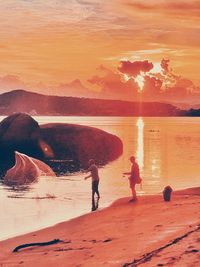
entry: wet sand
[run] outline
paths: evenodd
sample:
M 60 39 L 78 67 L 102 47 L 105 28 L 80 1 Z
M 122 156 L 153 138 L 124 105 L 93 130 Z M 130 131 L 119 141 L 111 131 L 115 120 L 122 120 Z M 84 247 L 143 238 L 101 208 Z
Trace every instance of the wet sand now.
M 109 207 L 45 229 L 10 239 L 0 242 L 0 266 L 24 266 L 28 267 L 39 266 L 57 267 L 80 266 L 180 266 L 199 266 L 200 258 L 200 188 L 195 188 L 174 192 L 170 202 L 164 202 L 161 195 L 139 197 L 138 201 L 134 203 L 129 203 L 129 198 L 120 199 L 115 202 Z M 30 247 L 22 249 L 15 253 L 11 253 L 15 247 L 22 244 L 36 242 L 46 242 L 54 239 L 58 239 L 62 241 L 54 245 Z

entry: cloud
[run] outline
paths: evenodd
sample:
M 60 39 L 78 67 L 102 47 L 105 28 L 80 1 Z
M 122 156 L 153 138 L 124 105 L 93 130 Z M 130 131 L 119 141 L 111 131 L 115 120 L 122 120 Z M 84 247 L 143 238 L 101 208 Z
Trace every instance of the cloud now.
M 101 66 L 97 69 L 100 73 L 101 74 L 95 75 L 87 81 L 94 85 L 98 85 L 100 88 L 99 97 L 104 98 L 114 99 L 127 100 L 133 100 L 137 97 L 138 87 L 137 83 L 132 79 L 127 80 L 129 81 L 125 81 L 121 75 L 117 72 L 115 72 L 103 66 Z
M 144 78 L 144 84 L 143 93 L 144 95 L 149 97 L 152 98 L 156 96 L 160 96 L 158 95 L 163 91 L 161 90 L 163 82 L 158 78 L 154 77 L 151 77 L 147 75 Z
M 169 101 L 183 101 L 187 102 L 193 100 L 200 101 L 200 89 L 189 79 L 183 77 L 174 73 L 173 69 L 170 66 L 170 60 L 168 59 L 162 59 L 160 65 L 162 69 L 161 73 L 157 73 L 153 74 L 153 77 L 157 79 L 157 91 L 155 90 L 156 86 L 152 84 L 152 86 L 150 85 L 152 93 L 156 94 L 159 98 L 160 100 Z M 145 85 L 146 87 L 146 83 L 145 81 Z
M 187 91 L 191 91 L 192 92 L 195 87 L 194 83 L 189 79 L 183 77 L 179 75 L 175 74 L 172 68 L 170 68 L 170 60 L 168 59 L 162 59 L 161 62 L 162 74 L 161 72 L 160 79 L 162 80 L 166 90 L 169 88 L 175 87 L 179 88 L 183 88 Z
M 91 90 L 83 85 L 79 79 L 76 79 L 69 83 L 61 83 L 57 86 L 54 89 L 54 90 L 56 93 L 57 94 L 63 96 L 82 97 L 88 98 L 96 98 L 97 96 L 96 92 L 92 90 Z
M 150 71 L 153 67 L 153 64 L 147 60 L 143 61 L 136 61 L 132 62 L 128 61 L 121 61 L 120 63 L 120 67 L 118 67 L 118 70 L 122 73 L 127 75 L 131 77 L 135 77 L 143 72 L 145 73 Z
M 0 86 L 1 92 L 17 89 L 23 89 L 46 94 L 66 96 L 85 97 L 93 98 L 112 99 L 134 101 L 138 101 L 140 97 L 144 101 L 190 102 L 194 102 L 196 103 L 200 101 L 200 88 L 196 86 L 191 80 L 176 74 L 171 67 L 171 60 L 163 58 L 159 63 L 157 61 L 155 65 L 147 60 L 143 61 L 136 61 L 132 62 L 125 60 L 120 62 L 120 67 L 115 70 L 112 70 L 102 65 L 99 66 L 95 75 L 88 79 L 91 86 L 85 86 L 78 78 L 69 83 L 64 82 L 59 84 L 55 83 L 32 83 L 32 84 L 24 82 L 21 78 L 15 75 L 8 75 L 0 76 Z M 139 74 L 143 82 L 143 90 L 139 92 L 138 77 Z M 94 85 L 99 88 L 98 92 L 93 90 L 92 85 Z
M 169 64 L 170 60 L 166 59 L 162 59 L 161 62 L 161 66 L 164 71 L 164 72 L 168 73 L 169 71 Z
M 6 90 L 10 90 L 24 88 L 27 86 L 25 84 L 18 76 L 14 75 L 6 75 L 4 76 L 0 76 L 0 89 L 4 91 Z
M 162 1 L 158 2 L 157 0 L 153 0 L 147 1 L 149 2 L 142 0 L 138 1 L 127 1 L 126 4 L 130 7 L 131 7 L 146 11 L 156 11 L 163 10 L 166 12 L 178 12 L 176 11 L 187 13 L 188 11 L 199 12 L 200 10 L 200 1 L 198 0 L 185 1 L 181 0 L 175 2 L 174 0 Z
M 196 87 L 192 81 L 174 73 L 172 68 L 170 66 L 170 59 L 162 59 L 160 63 L 160 67 L 157 73 L 153 70 L 154 64 L 146 60 L 144 61 L 138 61 L 132 62 L 128 61 L 121 61 L 119 66 L 118 71 L 113 71 L 101 65 L 98 69 L 99 73 L 88 80 L 92 84 L 98 85 L 101 90 L 100 91 L 99 96 L 102 98 L 119 99 L 124 100 L 137 101 L 141 96 L 143 101 L 156 101 L 181 102 L 184 100 L 186 102 L 191 100 L 195 98 L 200 100 L 200 91 L 198 87 Z M 137 82 L 137 74 L 144 78 L 143 79 L 144 86 L 142 91 L 140 91 Z M 125 81 L 124 78 L 125 74 L 127 79 Z

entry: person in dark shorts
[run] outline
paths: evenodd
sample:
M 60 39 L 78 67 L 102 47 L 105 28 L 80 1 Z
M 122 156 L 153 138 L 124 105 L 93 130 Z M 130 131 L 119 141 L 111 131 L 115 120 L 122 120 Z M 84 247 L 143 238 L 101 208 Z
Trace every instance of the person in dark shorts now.
M 89 178 L 93 179 L 92 180 L 92 211 L 96 210 L 98 207 L 98 201 L 100 198 L 99 189 L 98 191 L 99 182 L 99 178 L 98 169 L 96 165 L 94 160 L 92 159 L 90 159 L 89 162 L 89 167 L 87 171 L 90 172 L 90 175 L 89 175 L 84 178 L 85 180 Z M 97 203 L 95 203 L 95 192 L 97 196 Z

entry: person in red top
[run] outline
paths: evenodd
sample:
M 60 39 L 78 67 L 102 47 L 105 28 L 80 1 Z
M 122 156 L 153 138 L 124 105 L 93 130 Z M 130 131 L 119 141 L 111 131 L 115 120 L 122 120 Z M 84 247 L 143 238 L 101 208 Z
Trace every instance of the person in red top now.
M 95 200 L 94 197 L 96 192 L 98 200 L 99 200 L 100 198 L 99 189 L 98 191 L 99 182 L 99 178 L 98 169 L 96 165 L 94 160 L 92 159 L 90 159 L 89 162 L 89 167 L 87 171 L 90 172 L 90 175 L 89 175 L 84 178 L 85 180 L 91 177 L 92 179 L 92 211 L 96 210 L 98 207 L 98 202 L 97 200 L 97 204 L 95 204 Z
M 132 162 L 131 170 L 130 172 L 126 172 L 122 174 L 125 175 L 129 175 L 128 180 L 129 178 L 129 183 L 132 193 L 132 200 L 131 198 L 130 202 L 138 200 L 137 199 L 137 197 L 135 187 L 136 184 L 141 183 L 141 181 L 139 169 L 138 163 L 136 161 L 134 156 L 131 156 L 130 158 L 131 164 Z

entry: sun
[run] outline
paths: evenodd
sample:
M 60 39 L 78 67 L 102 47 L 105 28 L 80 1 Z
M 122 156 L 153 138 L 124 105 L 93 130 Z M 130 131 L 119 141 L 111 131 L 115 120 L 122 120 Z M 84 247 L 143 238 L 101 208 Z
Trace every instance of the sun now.
M 140 74 L 135 77 L 130 77 L 126 74 L 123 74 L 123 78 L 126 83 L 129 79 L 133 78 L 134 80 L 137 84 L 139 88 L 140 93 L 143 89 L 144 85 L 144 76 Z
M 159 62 L 155 62 L 153 65 L 153 67 L 149 72 L 144 75 L 145 74 L 141 72 L 141 73 L 134 78 L 135 82 L 137 83 L 139 88 L 139 92 L 142 92 L 144 88 L 144 79 L 145 81 L 144 76 L 147 75 L 161 73 L 162 73 L 162 68 Z
M 139 90 L 140 92 L 143 91 L 144 85 L 144 76 L 140 74 L 138 75 L 134 78 L 134 79 L 137 84 L 138 84 Z

